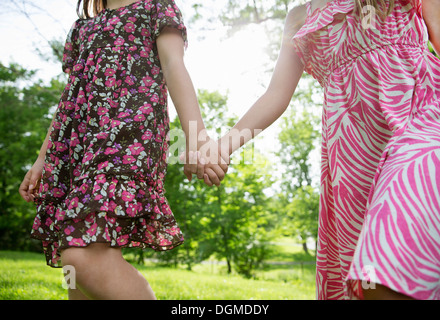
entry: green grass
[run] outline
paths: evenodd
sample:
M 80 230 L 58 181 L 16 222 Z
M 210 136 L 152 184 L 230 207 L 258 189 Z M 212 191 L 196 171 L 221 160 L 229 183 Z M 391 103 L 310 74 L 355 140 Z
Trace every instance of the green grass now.
M 311 265 L 298 266 L 272 265 L 256 272 L 256 279 L 245 279 L 238 275 L 227 275 L 223 266 L 208 263 L 194 266 L 192 271 L 179 268 L 158 267 L 154 265 L 141 266 L 134 265 L 149 281 L 158 298 L 162 300 L 282 300 L 307 300 L 314 299 L 315 291 L 314 277 L 315 267 Z M 60 300 L 67 299 L 67 290 L 63 289 L 62 284 L 63 279 L 61 269 L 54 269 L 46 266 L 43 254 L 4 251 L 0 251 L 0 300 Z

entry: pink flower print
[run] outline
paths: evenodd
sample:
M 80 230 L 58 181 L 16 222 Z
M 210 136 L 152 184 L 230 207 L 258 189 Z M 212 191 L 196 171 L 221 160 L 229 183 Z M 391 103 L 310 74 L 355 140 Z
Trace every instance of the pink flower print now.
M 38 230 L 41 225 L 41 223 L 40 218 L 39 220 L 38 218 L 34 220 L 34 223 L 32 228 L 35 230 Z
M 126 23 L 124 27 L 124 30 L 128 33 L 133 33 L 135 30 L 135 25 L 134 27 L 133 23 L 129 22 L 130 23 Z
M 73 239 L 69 241 L 69 245 L 72 246 L 85 246 L 85 245 L 84 241 L 80 238 L 71 238 Z
M 107 223 L 108 223 L 113 226 L 116 222 L 116 218 L 114 217 L 110 217 L 106 216 L 106 219 Z
M 58 152 L 62 152 L 66 150 L 67 148 L 67 147 L 64 143 L 56 141 L 54 143 L 56 147 L 56 149 Z
M 83 159 L 83 163 L 86 162 L 90 161 L 94 156 L 94 154 L 90 152 L 86 152 L 86 153 Z
M 172 7 L 168 7 L 165 13 L 166 16 L 171 17 L 175 17 L 176 15 L 176 14 Z
M 99 113 L 97 114 L 101 116 L 106 114 L 109 110 L 107 108 L 103 107 L 98 107 L 98 112 L 96 113 Z
M 135 217 L 137 213 L 138 212 L 137 207 L 134 203 L 130 203 L 127 208 L 127 212 L 128 216 L 133 217 Z
M 138 92 L 141 93 L 145 93 L 149 91 L 147 87 L 143 86 L 141 86 L 138 88 Z
M 101 117 L 101 119 L 99 123 L 101 127 L 103 127 L 108 123 L 110 122 L 110 118 L 108 116 L 105 116 Z
M 97 223 L 93 223 L 95 224 L 92 224 L 90 228 L 87 230 L 87 234 L 90 236 L 94 236 L 96 234 L 97 230 Z
M 78 131 L 81 133 L 85 133 L 87 128 L 87 126 L 85 122 L 81 122 L 78 127 Z
M 156 66 L 154 66 L 151 71 L 152 74 L 154 75 L 158 75 L 160 72 L 160 68 Z
M 132 22 L 136 22 L 137 20 L 137 18 L 135 17 L 129 17 L 128 20 Z
M 79 202 L 79 198 L 77 197 L 74 198 L 70 200 L 72 201 L 70 201 L 68 206 L 68 210 L 71 210 L 78 207 Z
M 153 135 L 153 133 L 149 130 L 148 130 L 143 134 L 142 139 L 143 140 L 145 141 L 150 140 Z
M 53 224 L 53 222 L 51 218 L 47 218 L 45 224 L 47 227 L 51 227 Z
M 70 145 L 72 147 L 74 147 L 80 143 L 79 139 L 78 138 L 78 134 L 76 132 L 72 132 L 71 136 Z
M 128 75 L 125 79 L 125 82 L 129 85 L 134 85 L 133 79 L 129 76 Z
M 73 171 L 73 175 L 76 177 L 79 177 L 81 174 L 80 170 L 77 168 L 76 167 Z
M 108 133 L 102 132 L 98 134 L 97 137 L 99 139 L 106 139 L 108 137 Z
M 89 186 L 89 185 L 85 183 L 80 186 L 79 191 L 83 193 L 84 194 L 85 194 Z
M 158 102 L 159 100 L 159 96 L 156 94 L 155 94 L 151 97 L 151 101 L 154 102 Z
M 120 112 L 118 116 L 118 118 L 124 118 L 130 115 L 128 114 L 130 113 L 124 112 Z
M 128 242 L 128 235 L 121 235 L 123 236 L 118 237 L 116 241 L 118 245 L 121 245 L 122 246 L 127 244 Z
M 114 87 L 116 83 L 116 79 L 114 78 L 109 78 L 105 83 L 106 87 Z
M 105 201 L 102 205 L 99 210 L 102 211 L 106 212 L 107 210 L 108 212 L 109 206 L 109 202 L 107 201 Z
M 119 151 L 118 149 L 109 147 L 109 149 L 108 147 L 104 153 L 107 155 L 114 154 L 118 152 Z
M 141 143 L 134 143 L 133 145 L 129 146 L 130 152 L 131 150 L 132 155 L 139 155 L 142 151 L 146 150 L 145 149 Z
M 110 99 L 109 98 L 108 102 L 111 108 L 116 108 L 118 107 L 118 103 Z
M 123 191 L 122 194 L 122 198 L 124 201 L 131 202 L 134 198 L 135 196 L 129 192 L 127 191 Z
M 121 93 L 121 97 L 123 97 L 127 95 L 128 95 L 128 89 L 126 88 L 122 88 Z
M 116 184 L 115 183 L 111 183 L 108 190 L 108 196 L 112 198 L 115 197 Z
M 146 119 L 144 115 L 143 114 L 139 114 L 134 117 L 134 121 L 139 122 L 141 122 L 145 120 Z
M 136 189 L 136 185 L 135 181 L 128 181 L 127 184 L 130 188 Z
M 103 236 L 106 241 L 110 241 L 110 233 L 108 227 L 105 227 Z
M 147 51 L 144 49 L 142 49 L 140 53 L 140 56 L 144 58 L 148 57 L 149 55 L 149 51 Z
M 123 38 L 121 37 L 119 37 L 114 43 L 115 46 L 122 46 L 125 42 Z
M 145 76 L 142 80 L 142 81 L 146 87 L 151 87 L 154 83 L 153 77 L 152 79 L 150 76 Z
M 73 226 L 69 226 L 64 229 L 64 234 L 66 235 L 70 235 L 75 229 Z
M 101 170 L 108 166 L 108 161 L 105 161 L 99 164 L 98 165 L 98 170 Z
M 152 104 L 145 103 L 144 105 L 140 107 L 141 112 L 148 115 L 149 114 L 153 111 L 153 109 L 151 105 Z
M 106 182 L 106 178 L 105 174 L 100 174 L 96 176 L 96 182 L 102 184 L 104 184 Z
M 87 102 L 87 100 L 85 94 L 83 90 L 81 90 L 78 92 L 77 99 L 77 103 L 79 104 L 83 104 Z
M 76 64 L 73 68 L 74 71 L 79 71 L 83 69 L 85 67 L 81 64 Z
M 113 119 L 111 121 L 111 127 L 114 128 L 120 125 L 121 122 L 119 120 Z
M 155 228 L 151 225 L 147 225 L 147 229 L 150 233 L 154 233 L 155 232 Z
M 136 159 L 131 155 L 124 155 L 123 160 L 123 164 L 130 164 L 136 161 Z
M 117 205 L 112 199 L 109 204 L 109 210 L 113 212 L 116 209 Z
M 97 201 L 101 200 L 103 197 L 101 194 L 99 194 L 95 196 L 94 200 Z
M 59 188 L 54 188 L 52 192 L 52 194 L 55 198 L 59 198 L 63 197 L 65 193 Z
M 64 101 L 66 102 L 63 102 L 64 107 L 68 110 L 73 110 L 74 108 L 74 103 L 69 101 Z
M 120 21 L 119 17 L 114 17 L 110 19 L 109 22 L 111 25 L 116 25 L 119 21 L 120 23 Z
M 116 70 L 115 70 L 111 68 L 106 68 L 105 72 L 105 76 L 111 77 L 112 76 L 116 73 Z
M 58 209 L 55 214 L 55 216 L 56 220 L 61 221 L 63 221 L 66 214 L 66 211 L 61 209 Z

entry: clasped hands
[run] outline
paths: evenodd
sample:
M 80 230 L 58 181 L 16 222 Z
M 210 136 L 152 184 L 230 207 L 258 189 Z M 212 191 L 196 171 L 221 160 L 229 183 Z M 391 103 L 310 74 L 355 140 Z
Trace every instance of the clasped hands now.
M 188 180 L 192 180 L 193 175 L 197 175 L 197 178 L 204 181 L 208 186 L 214 186 L 212 185 L 220 186 L 228 170 L 230 158 L 229 155 L 228 150 L 222 150 L 220 143 L 208 138 L 207 142 L 197 148 L 199 150 L 194 150 L 194 148 L 187 148 L 186 159 L 184 166 L 184 173 Z

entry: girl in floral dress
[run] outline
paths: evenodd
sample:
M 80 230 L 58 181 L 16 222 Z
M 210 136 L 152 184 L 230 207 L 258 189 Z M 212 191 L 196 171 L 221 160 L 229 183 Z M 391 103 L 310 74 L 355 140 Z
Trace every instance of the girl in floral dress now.
M 313 76 L 324 87 L 324 98 L 322 138 L 321 188 L 317 257 L 316 291 L 318 299 L 348 299 L 352 298 L 381 299 L 440 299 L 440 60 L 427 49 L 428 38 L 440 54 L 440 0 L 313 0 L 293 9 L 288 15 L 279 59 L 270 84 L 266 92 L 220 142 L 231 154 L 249 139 L 242 140 L 236 135 L 243 131 L 260 132 L 282 115 L 289 103 L 304 70 Z M 184 170 L 188 174 L 196 172 L 203 177 L 203 166 L 187 165 Z
M 183 243 L 183 237 L 166 199 L 163 185 L 167 164 L 169 120 L 167 105 L 167 91 L 169 90 L 188 141 L 190 121 L 197 125 L 197 134 L 204 128 L 195 92 L 183 61 L 183 55 L 187 37 L 181 13 L 173 0 L 85 0 L 82 6 L 78 0 L 78 10 L 82 16 L 73 25 L 67 38 L 63 60 L 63 70 L 70 76 L 47 136 L 37 160 L 25 177 L 19 191 L 26 201 L 35 201 L 38 208 L 31 235 L 42 242 L 48 265 L 53 267 L 74 266 L 77 289 L 69 289 L 69 298 L 74 299 L 154 299 L 155 295 L 144 277 L 122 258 L 121 247 L 151 248 L 158 251 L 169 250 Z M 214 165 L 210 176 L 219 184 L 224 175 L 226 166 Z M 93 8 L 94 16 L 90 17 L 88 8 Z M 218 155 L 212 153 L 212 159 L 218 160 Z M 208 139 L 208 143 L 217 144 Z

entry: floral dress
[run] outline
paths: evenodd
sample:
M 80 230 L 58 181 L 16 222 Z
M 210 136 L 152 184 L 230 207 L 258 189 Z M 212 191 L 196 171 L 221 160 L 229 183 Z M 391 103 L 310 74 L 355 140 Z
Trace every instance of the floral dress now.
M 42 240 L 48 266 L 60 267 L 60 250 L 71 247 L 84 247 L 93 243 L 108 243 L 114 247 L 149 247 L 158 251 L 169 250 L 183 243 L 183 237 L 166 199 L 163 184 L 167 167 L 169 119 L 167 104 L 167 90 L 159 59 L 156 40 L 165 26 L 180 29 L 185 45 L 187 39 L 181 13 L 173 0 L 142 0 L 114 10 L 106 9 L 93 18 L 77 20 L 68 34 L 63 59 L 63 70 L 70 75 L 61 98 L 50 135 L 38 197 L 36 199 L 37 213 L 30 236 Z

